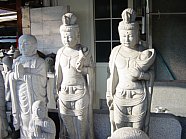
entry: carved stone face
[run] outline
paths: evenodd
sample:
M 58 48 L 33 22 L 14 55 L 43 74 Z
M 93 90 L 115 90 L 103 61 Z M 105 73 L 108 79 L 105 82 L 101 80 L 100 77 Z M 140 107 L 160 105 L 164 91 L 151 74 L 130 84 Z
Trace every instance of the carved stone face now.
M 78 36 L 76 31 L 71 30 L 70 32 L 61 32 L 61 38 L 62 42 L 64 45 L 65 46 L 69 47 L 74 48 L 78 42 Z
M 119 31 L 120 39 L 120 43 L 124 46 L 132 48 L 134 48 L 135 45 L 138 44 L 138 33 L 134 30 L 121 30 Z
M 46 117 L 46 113 L 47 111 L 45 107 L 43 106 L 38 106 L 34 108 L 33 111 L 34 116 L 40 118 L 38 119 L 42 119 Z
M 31 56 L 35 54 L 36 54 L 37 48 L 37 42 L 34 36 L 28 35 L 22 35 L 19 39 L 19 49 L 20 51 L 23 56 Z

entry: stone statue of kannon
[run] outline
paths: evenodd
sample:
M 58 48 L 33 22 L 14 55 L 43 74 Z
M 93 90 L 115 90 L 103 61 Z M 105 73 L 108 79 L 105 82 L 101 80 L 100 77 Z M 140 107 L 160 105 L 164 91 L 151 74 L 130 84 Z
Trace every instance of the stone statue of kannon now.
M 68 136 L 72 139 L 85 139 L 89 138 L 89 139 L 93 138 L 92 111 L 93 87 L 93 66 L 94 66 L 91 54 L 87 47 L 81 45 L 80 40 L 79 27 L 76 22 L 76 16 L 72 13 L 66 13 L 62 18 L 63 23 L 60 27 L 61 40 L 64 46 L 58 50 L 56 58 L 55 67 L 55 72 L 58 97 L 58 104 L 61 118 L 63 121 L 66 128 L 68 132 Z
M 152 92 L 152 88 L 154 80 L 154 76 L 153 71 L 151 67 L 155 59 L 155 53 L 154 49 L 149 49 L 145 50 L 139 43 L 139 28 L 138 24 L 135 20 L 136 15 L 134 9 L 129 8 L 122 12 L 122 20 L 119 24 L 118 28 L 120 39 L 120 45 L 114 47 L 110 55 L 109 65 L 110 73 L 109 77 L 107 80 L 107 90 L 106 94 L 107 104 L 109 108 L 110 114 L 111 129 L 111 133 L 118 129 L 122 127 L 131 127 L 143 130 L 143 131 L 148 132 L 149 115 L 150 111 L 150 107 Z
M 28 133 L 29 122 L 31 118 L 32 109 L 32 105 L 36 100 L 40 100 L 44 102 L 46 104 L 47 100 L 46 93 L 46 85 L 47 79 L 46 68 L 44 59 L 40 58 L 37 53 L 37 42 L 36 38 L 32 35 L 24 35 L 20 36 L 18 41 L 19 45 L 19 49 L 22 55 L 16 58 L 13 64 L 12 69 L 12 74 L 11 72 L 9 76 L 10 88 L 11 94 L 12 106 L 13 124 L 16 130 L 20 129 L 21 138 L 28 138 Z

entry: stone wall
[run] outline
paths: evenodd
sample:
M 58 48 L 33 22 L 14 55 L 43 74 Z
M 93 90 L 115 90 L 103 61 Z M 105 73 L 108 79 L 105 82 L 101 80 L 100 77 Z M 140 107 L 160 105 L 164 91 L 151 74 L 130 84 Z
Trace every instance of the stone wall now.
M 62 45 L 60 35 L 59 28 L 62 23 L 62 22 L 61 18 L 64 13 L 67 12 L 66 8 L 62 6 L 58 6 L 54 7 L 50 7 L 38 8 L 30 9 L 31 30 L 31 34 L 36 36 L 36 37 L 38 41 L 38 49 L 44 53 L 46 54 L 53 53 L 51 52 L 56 53 L 59 48 L 63 46 Z

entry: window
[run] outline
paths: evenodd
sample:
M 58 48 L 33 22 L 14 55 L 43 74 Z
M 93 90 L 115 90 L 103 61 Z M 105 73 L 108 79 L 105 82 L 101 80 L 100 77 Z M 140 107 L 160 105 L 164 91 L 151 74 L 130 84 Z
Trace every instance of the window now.
M 118 25 L 121 20 L 121 15 L 122 11 L 128 7 L 128 1 L 126 0 L 96 0 L 94 1 L 95 13 L 94 19 L 95 21 L 95 37 L 96 55 L 96 62 L 108 62 L 110 53 L 113 47 L 121 43 L 119 43 Z

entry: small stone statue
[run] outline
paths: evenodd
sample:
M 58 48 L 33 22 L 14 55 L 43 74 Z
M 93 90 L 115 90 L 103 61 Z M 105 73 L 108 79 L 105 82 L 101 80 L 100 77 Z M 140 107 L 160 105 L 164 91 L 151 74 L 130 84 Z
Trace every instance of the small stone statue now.
M 47 76 L 46 71 L 46 67 L 44 59 L 40 58 L 37 53 L 37 42 L 36 38 L 32 35 L 27 35 L 25 34 L 20 37 L 18 41 L 19 45 L 19 49 L 22 55 L 16 58 L 14 62 L 12 67 L 12 71 L 9 76 L 10 89 L 11 93 L 12 106 L 13 124 L 16 130 L 20 129 L 20 132 L 21 138 L 28 138 L 28 133 L 29 122 L 31 118 L 32 110 L 32 105 L 36 100 L 40 100 L 44 102 L 45 103 L 47 103 L 46 88 Z
M 30 139 L 55 139 L 56 129 L 55 124 L 52 119 L 48 117 L 48 110 L 45 103 L 42 101 L 38 100 L 34 102 L 32 106 L 32 118 L 29 123 L 29 131 Z
M 146 133 L 141 130 L 135 128 L 129 127 L 124 127 L 120 128 L 113 132 L 113 133 L 110 138 L 109 136 L 108 139 L 149 139 L 149 138 Z
M 4 138 L 4 137 L 8 136 L 8 122 L 6 117 L 5 104 L 5 94 L 4 81 L 1 71 L 0 72 L 0 139 Z
M 110 112 L 111 132 L 112 134 L 116 130 L 123 127 L 131 127 L 135 128 L 148 132 L 149 117 L 151 100 L 153 83 L 154 81 L 154 76 L 152 68 L 152 64 L 154 63 L 155 57 L 155 53 L 154 49 L 149 49 L 145 50 L 139 43 L 139 28 L 138 24 L 135 20 L 136 15 L 134 10 L 130 8 L 123 10 L 122 15 L 123 21 L 120 22 L 118 28 L 120 39 L 121 45 L 114 47 L 110 55 L 109 66 L 110 73 L 109 77 L 107 81 L 107 91 L 106 95 L 107 103 Z
M 7 53 L 9 56 L 13 56 L 15 51 L 15 49 L 13 45 L 12 46 L 11 44 L 10 49 Z
M 72 13 L 67 13 L 62 17 L 63 23 L 60 28 L 62 42 L 64 46 L 58 50 L 56 58 L 55 67 L 56 87 L 58 95 L 59 110 L 61 117 L 68 132 L 69 139 L 93 139 L 93 126 L 92 119 L 93 121 L 92 112 L 93 90 L 93 80 L 94 66 L 91 54 L 87 47 L 83 46 L 79 44 L 80 40 L 79 29 L 78 25 L 76 23 L 76 16 Z M 61 131 L 62 133 L 62 128 Z
M 5 100 L 7 101 L 11 101 L 11 96 L 9 82 L 9 74 L 12 72 L 13 58 L 8 56 L 4 56 L 6 57 L 3 57 L 2 61 L 3 65 L 3 71 L 2 72 L 4 80 L 5 92 Z
M 54 73 L 55 61 L 55 56 L 57 56 L 53 53 L 46 55 L 45 60 L 46 64 L 47 72 L 52 73 Z

